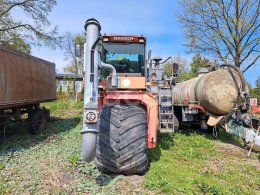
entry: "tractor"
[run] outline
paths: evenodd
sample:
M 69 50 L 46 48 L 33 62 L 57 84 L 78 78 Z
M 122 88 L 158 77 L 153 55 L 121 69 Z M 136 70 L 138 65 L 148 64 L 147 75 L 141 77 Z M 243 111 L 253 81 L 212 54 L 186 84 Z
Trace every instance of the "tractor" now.
M 164 68 L 159 57 L 151 58 L 151 50 L 146 56 L 146 38 L 142 36 L 114 35 L 101 35 L 101 25 L 95 18 L 87 19 L 85 26 L 86 34 L 86 42 L 84 46 L 84 69 L 85 78 L 83 122 L 81 159 L 88 162 L 94 161 L 99 170 L 103 172 L 129 175 L 130 174 L 144 174 L 148 169 L 147 149 L 155 148 L 157 143 L 157 132 L 173 132 L 178 129 L 180 124 L 195 122 L 199 123 L 202 130 L 220 123 L 229 118 L 238 121 L 246 120 L 251 117 L 234 117 L 235 112 L 245 113 L 247 90 L 244 78 L 239 70 L 230 65 L 223 65 L 217 70 L 210 72 L 204 71 L 197 77 L 188 81 L 180 83 L 176 80 L 178 65 L 172 63 L 172 74 L 170 78 L 166 77 Z M 252 137 L 256 138 L 255 143 L 260 144 L 260 138 L 255 131 L 249 131 L 250 142 Z M 75 47 L 81 49 L 80 45 Z M 207 119 L 210 125 L 206 123 Z M 83 53 L 79 51 L 75 53 Z

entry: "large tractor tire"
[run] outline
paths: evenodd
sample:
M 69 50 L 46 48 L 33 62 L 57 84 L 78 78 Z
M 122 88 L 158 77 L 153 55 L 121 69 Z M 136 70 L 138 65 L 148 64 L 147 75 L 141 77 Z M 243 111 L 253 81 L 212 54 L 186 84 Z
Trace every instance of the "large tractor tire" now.
M 106 173 L 112 173 L 129 175 L 134 174 L 143 174 L 147 171 L 148 165 L 148 161 L 146 152 L 147 148 L 146 139 L 147 134 L 146 131 L 147 126 L 146 123 L 146 109 L 139 105 L 115 104 L 113 105 L 107 105 L 102 108 L 99 117 L 98 123 L 98 127 L 100 131 L 97 142 L 97 147 L 96 154 L 95 163 L 99 170 Z

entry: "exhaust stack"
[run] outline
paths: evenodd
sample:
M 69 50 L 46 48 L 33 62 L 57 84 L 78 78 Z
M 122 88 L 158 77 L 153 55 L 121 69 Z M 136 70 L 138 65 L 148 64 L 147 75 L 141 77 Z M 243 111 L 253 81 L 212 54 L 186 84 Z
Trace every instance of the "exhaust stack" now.
M 96 19 L 92 18 L 87 20 L 85 25 L 86 35 L 86 42 L 84 54 L 85 77 L 84 100 L 83 126 L 83 130 L 81 131 L 82 137 L 81 159 L 84 161 L 90 162 L 94 159 L 96 152 L 96 146 L 97 138 L 99 131 L 97 128 L 98 108 L 98 43 L 100 39 L 100 33 L 101 27 L 99 23 Z

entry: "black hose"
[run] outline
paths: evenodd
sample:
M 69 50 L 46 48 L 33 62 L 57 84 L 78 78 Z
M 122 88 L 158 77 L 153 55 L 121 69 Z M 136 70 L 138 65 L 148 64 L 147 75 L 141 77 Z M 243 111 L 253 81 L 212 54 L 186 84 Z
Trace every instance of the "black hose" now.
M 98 37 L 96 41 L 94 43 L 91 48 L 91 58 L 90 56 L 91 60 L 90 58 L 91 62 L 90 77 L 90 82 L 94 82 L 94 57 L 95 49 L 100 39 L 100 37 Z
M 237 72 L 238 72 L 240 78 L 242 83 L 242 91 L 246 91 L 246 81 L 243 75 L 243 74 L 239 68 L 233 65 L 228 64 L 224 64 L 219 67 L 228 67 L 233 69 Z
M 231 68 L 237 72 L 238 73 L 242 83 L 242 91 L 244 91 L 245 93 L 246 89 L 246 82 L 244 77 L 243 74 L 239 68 L 233 65 L 228 64 L 224 64 L 219 67 L 227 67 Z M 217 123 L 220 124 L 226 121 L 235 113 L 236 109 L 236 105 L 238 104 L 239 100 L 239 95 L 236 101 L 236 103 L 231 111 L 223 118 Z

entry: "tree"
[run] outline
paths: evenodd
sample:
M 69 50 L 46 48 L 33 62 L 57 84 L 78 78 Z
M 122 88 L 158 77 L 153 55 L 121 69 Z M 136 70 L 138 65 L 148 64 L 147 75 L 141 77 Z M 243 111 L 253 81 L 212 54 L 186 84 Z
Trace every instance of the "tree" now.
M 196 52 L 202 52 L 214 55 L 225 63 L 232 63 L 239 68 L 243 65 L 244 69 L 243 70 L 244 72 L 259 62 L 260 54 L 260 40 L 259 36 L 260 30 L 260 23 L 259 19 L 260 9 L 260 0 L 180 0 L 183 9 L 178 16 L 179 20 L 183 26 L 185 35 L 191 46 Z
M 70 33 L 66 33 L 64 41 L 64 45 L 65 51 L 64 56 L 65 54 L 65 60 L 69 61 L 68 65 L 64 68 L 64 72 L 78 74 L 83 74 L 83 56 L 81 57 L 76 57 L 75 52 L 75 44 L 81 44 L 85 43 L 85 38 L 84 33 L 75 35 L 73 35 Z
M 57 26 L 50 28 L 51 24 L 47 17 L 53 8 L 56 4 L 56 0 L 0 0 L 0 45 L 8 45 L 21 50 L 29 51 L 29 44 L 39 45 L 40 46 L 43 44 L 54 47 L 60 44 L 62 38 L 58 35 Z M 25 17 L 18 17 L 13 14 L 15 13 L 24 14 Z M 14 44 L 9 44 L 11 40 Z M 27 17 L 27 20 L 23 19 Z
M 258 76 L 258 79 L 256 81 L 256 87 L 259 88 L 260 88 L 260 76 Z
M 260 98 L 260 88 L 258 87 L 254 88 L 252 88 L 251 91 L 251 96 L 255 98 Z
M 168 78 L 169 77 L 171 76 L 171 67 L 172 63 L 176 63 L 179 65 L 178 76 L 177 80 L 179 81 L 179 82 L 188 80 L 193 78 L 197 76 L 197 72 L 199 69 L 200 68 L 206 67 L 207 68 L 210 62 L 210 60 L 206 58 L 203 58 L 200 54 L 196 54 L 192 59 L 189 65 L 187 61 L 187 60 L 179 55 L 174 58 L 173 58 L 172 62 L 165 65 L 165 72 Z
M 3 39 L 0 41 L 0 45 L 19 51 L 29 54 L 31 53 L 31 46 L 22 39 L 15 33 L 13 34 L 7 38 Z
M 166 63 L 164 67 L 166 76 L 169 77 L 171 76 L 171 69 L 172 63 L 175 63 L 179 65 L 178 73 L 178 77 L 177 79 L 180 83 L 180 81 L 184 81 L 189 79 L 191 78 L 190 74 L 188 70 L 189 66 L 188 61 L 179 54 L 173 58 L 171 63 Z
M 256 98 L 260 98 L 260 75 L 256 81 L 256 87 L 255 88 L 253 87 L 252 86 L 249 82 L 248 84 L 250 90 L 250 93 L 251 97 Z
M 196 54 L 192 59 L 192 60 L 190 64 L 191 69 L 190 71 L 191 77 L 196 77 L 197 75 L 197 71 L 201 68 L 208 68 L 208 67 L 210 60 L 206 58 L 203 58 L 200 54 Z

